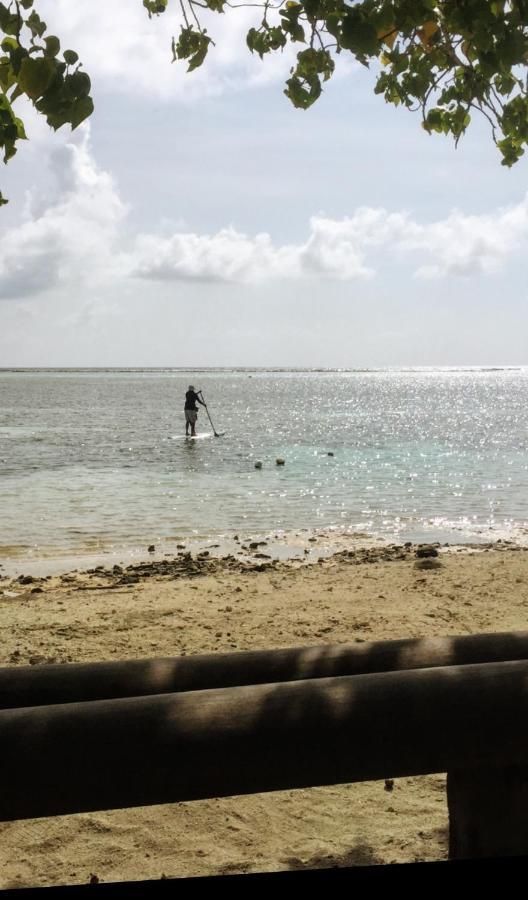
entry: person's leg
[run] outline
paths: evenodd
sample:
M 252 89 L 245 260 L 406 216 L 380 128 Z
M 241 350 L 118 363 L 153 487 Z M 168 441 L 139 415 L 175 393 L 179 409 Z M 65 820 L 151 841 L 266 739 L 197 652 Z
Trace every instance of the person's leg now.
M 189 424 L 190 426 L 189 417 L 187 411 L 185 411 L 186 429 L 186 436 L 189 436 Z
M 197 419 L 197 414 L 193 411 L 190 416 L 191 420 L 191 436 L 195 437 L 196 436 L 196 432 L 195 427 Z

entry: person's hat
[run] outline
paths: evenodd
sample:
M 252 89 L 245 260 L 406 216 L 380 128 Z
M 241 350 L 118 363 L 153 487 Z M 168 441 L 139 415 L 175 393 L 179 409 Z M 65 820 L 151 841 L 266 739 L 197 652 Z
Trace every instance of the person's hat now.
M 193 385 L 189 385 L 189 386 L 188 390 L 190 391 L 194 391 L 194 387 Z

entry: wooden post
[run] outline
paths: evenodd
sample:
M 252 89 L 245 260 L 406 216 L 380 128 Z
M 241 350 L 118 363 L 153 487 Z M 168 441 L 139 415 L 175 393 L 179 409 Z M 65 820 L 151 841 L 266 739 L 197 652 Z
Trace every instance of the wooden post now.
M 344 645 L 334 645 L 187 656 L 183 657 L 35 666 L 15 666 L 0 668 L 0 709 L 168 693 L 256 684 L 272 683 L 400 670 L 528 659 L 528 632 L 505 633 L 422 638 Z
M 528 854 L 528 765 L 514 767 L 492 768 L 475 768 L 449 772 L 447 779 L 447 792 L 449 815 L 449 859 L 479 858 L 512 856 Z M 505 743 L 509 735 L 504 735 Z

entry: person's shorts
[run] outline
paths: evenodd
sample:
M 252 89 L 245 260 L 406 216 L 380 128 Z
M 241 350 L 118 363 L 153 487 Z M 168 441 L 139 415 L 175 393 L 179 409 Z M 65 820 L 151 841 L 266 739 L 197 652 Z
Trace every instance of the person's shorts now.
M 197 420 L 197 410 L 185 409 L 185 415 L 186 423 L 193 424 L 195 424 Z

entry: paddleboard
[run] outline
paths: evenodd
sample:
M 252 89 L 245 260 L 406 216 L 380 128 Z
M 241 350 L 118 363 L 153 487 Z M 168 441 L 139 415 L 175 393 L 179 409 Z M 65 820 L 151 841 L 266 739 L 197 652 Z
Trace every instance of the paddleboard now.
M 213 437 L 212 433 L 202 433 L 194 436 L 188 435 L 175 435 L 171 436 L 171 439 L 178 440 L 182 438 L 185 440 L 194 440 L 205 439 Z

